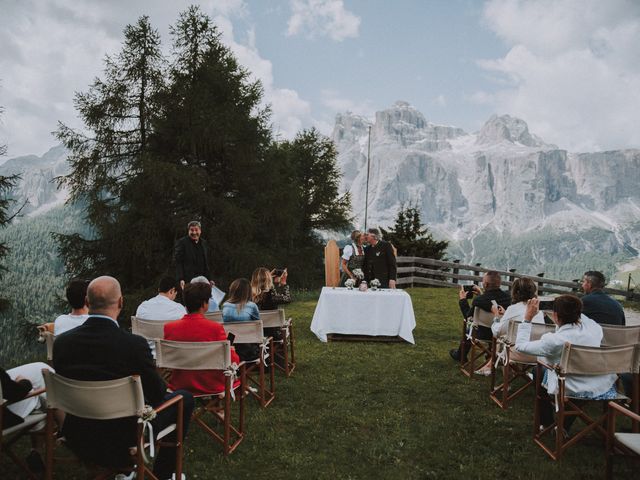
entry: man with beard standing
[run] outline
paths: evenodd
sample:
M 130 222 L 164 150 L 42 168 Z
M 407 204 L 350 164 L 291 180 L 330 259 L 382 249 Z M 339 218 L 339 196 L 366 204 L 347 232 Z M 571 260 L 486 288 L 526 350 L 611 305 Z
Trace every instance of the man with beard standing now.
M 201 238 L 201 224 L 197 221 L 191 221 L 188 225 L 188 235 L 179 239 L 176 243 L 174 253 L 174 258 L 176 266 L 176 277 L 180 284 L 181 289 L 184 289 L 184 285 L 189 282 L 193 278 L 199 276 L 203 276 L 209 279 L 208 252 L 208 246 L 206 241 Z

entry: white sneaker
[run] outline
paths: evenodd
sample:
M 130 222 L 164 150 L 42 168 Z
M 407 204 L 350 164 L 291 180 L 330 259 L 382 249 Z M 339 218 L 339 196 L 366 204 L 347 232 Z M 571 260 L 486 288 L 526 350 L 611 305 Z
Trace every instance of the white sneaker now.
M 183 472 L 181 475 L 181 480 L 186 480 L 186 476 Z M 169 480 L 176 480 L 175 472 L 174 474 L 173 472 L 171 479 Z
M 136 472 L 132 472 L 128 475 L 126 475 L 122 473 L 117 474 L 114 478 L 114 480 L 132 480 L 136 478 Z

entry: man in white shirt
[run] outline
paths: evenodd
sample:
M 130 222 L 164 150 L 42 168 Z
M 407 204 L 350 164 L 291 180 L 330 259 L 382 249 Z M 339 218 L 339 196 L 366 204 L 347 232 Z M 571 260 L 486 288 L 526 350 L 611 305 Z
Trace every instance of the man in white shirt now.
M 69 283 L 66 290 L 66 297 L 72 309 L 70 313 L 58 316 L 54 322 L 54 335 L 59 335 L 65 332 L 83 324 L 88 317 L 88 307 L 86 301 L 86 294 L 89 281 L 77 278 L 73 278 Z
M 136 313 L 136 317 L 147 320 L 154 320 L 163 321 L 180 319 L 187 313 L 185 307 L 181 304 L 175 301 L 177 294 L 177 283 L 175 279 L 171 277 L 165 277 L 160 280 L 158 291 L 158 295 L 141 303 L 137 309 Z M 155 357 L 155 345 L 152 341 L 148 342 Z

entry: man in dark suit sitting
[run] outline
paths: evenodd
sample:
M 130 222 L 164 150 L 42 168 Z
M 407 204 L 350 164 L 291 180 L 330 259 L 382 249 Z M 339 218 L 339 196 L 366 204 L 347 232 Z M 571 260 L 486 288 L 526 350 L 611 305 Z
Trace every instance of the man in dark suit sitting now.
M 147 341 L 143 338 L 120 329 L 116 321 L 124 303 L 119 283 L 115 278 L 104 276 L 95 279 L 88 285 L 87 296 L 89 317 L 84 324 L 57 337 L 54 344 L 53 363 L 57 373 L 68 378 L 80 380 L 109 380 L 134 375 L 140 375 L 146 403 L 155 406 L 180 393 L 184 398 L 184 430 L 185 436 L 193 408 L 193 397 L 187 392 L 181 390 L 167 395 L 165 383 L 157 373 Z M 135 418 L 108 420 L 92 420 L 66 415 L 62 431 L 70 448 L 83 460 L 107 467 L 127 467 L 132 464 L 128 449 L 135 445 Z M 161 480 L 170 479 L 175 469 L 175 448 L 161 448 L 154 465 L 154 474 Z M 159 413 L 152 422 L 154 432 L 158 432 L 168 425 L 175 422 L 177 410 L 174 406 Z
M 365 280 L 369 283 L 374 279 L 380 280 L 381 288 L 396 288 L 397 273 L 396 258 L 391 244 L 381 239 L 379 230 L 371 227 L 368 231 L 366 240 L 370 244 L 365 250 L 365 255 L 363 269 Z
M 626 322 L 624 311 L 620 303 L 606 294 L 603 290 L 606 283 L 604 275 L 598 271 L 586 271 L 582 280 L 582 288 L 585 294 L 581 299 L 583 303 L 583 308 L 582 313 L 600 324 L 607 324 L 624 326 Z

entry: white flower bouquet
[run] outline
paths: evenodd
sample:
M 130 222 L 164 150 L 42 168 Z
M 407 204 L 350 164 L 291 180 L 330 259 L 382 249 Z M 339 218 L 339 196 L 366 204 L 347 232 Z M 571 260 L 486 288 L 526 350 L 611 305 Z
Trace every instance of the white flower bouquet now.
M 371 289 L 375 291 L 376 290 L 380 287 L 381 283 L 378 279 L 373 279 L 372 281 L 371 279 L 370 285 Z
M 345 287 L 350 290 L 351 290 L 354 288 L 356 281 L 353 279 L 350 278 L 345 281 Z
M 358 268 L 359 269 L 354 269 L 352 273 L 354 274 L 357 279 L 361 279 L 360 280 L 364 278 L 364 274 L 362 270 Z

